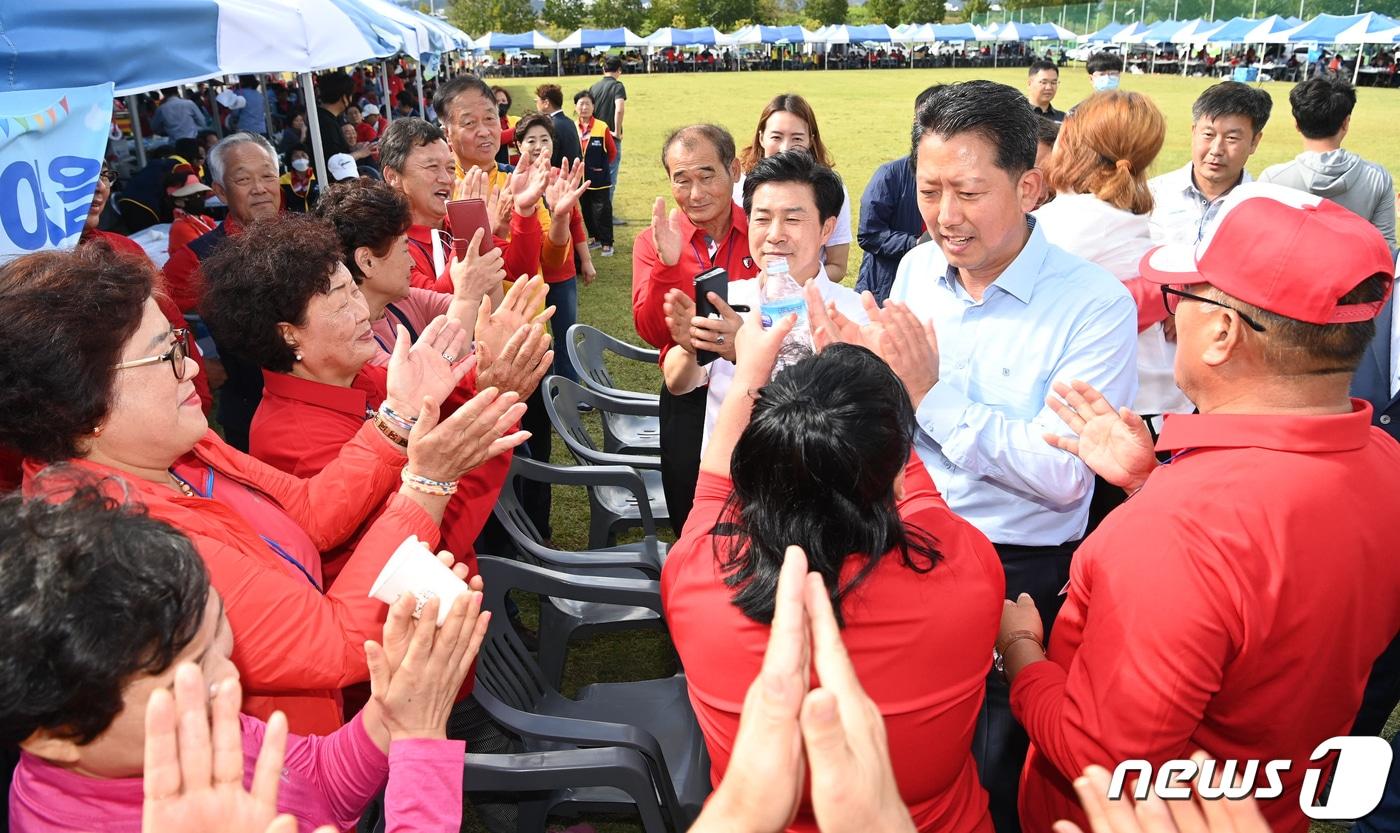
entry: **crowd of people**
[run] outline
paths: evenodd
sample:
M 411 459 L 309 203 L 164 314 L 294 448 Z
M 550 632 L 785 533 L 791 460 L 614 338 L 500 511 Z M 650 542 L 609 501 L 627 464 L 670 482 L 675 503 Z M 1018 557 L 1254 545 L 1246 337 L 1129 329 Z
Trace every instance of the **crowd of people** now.
M 914 100 L 908 155 L 881 165 L 862 194 L 858 226 L 810 102 L 785 92 L 764 105 L 747 146 L 713 123 L 680 126 L 656 149 L 670 188 L 631 245 L 635 336 L 660 350 L 659 456 L 666 507 L 677 537 L 660 570 L 660 601 L 706 750 L 714 792 L 692 829 L 776 831 L 1306 831 L 1304 763 L 1328 737 L 1379 733 L 1400 699 L 1400 582 L 1386 507 L 1400 488 L 1400 323 L 1394 311 L 1396 189 L 1386 170 L 1344 149 L 1356 92 L 1335 76 L 1306 80 L 1289 95 L 1302 153 L 1252 179 L 1246 168 L 1273 114 L 1268 94 L 1231 80 L 1208 87 L 1192 105 L 1189 162 L 1151 179 L 1168 121 L 1149 95 L 1123 88 L 1121 59 L 1090 60 L 1093 94 L 1058 110 L 1059 65 L 1034 61 L 1023 90 L 985 80 L 930 86 Z M 0 741 L 16 752 L 7 819 L 15 831 L 350 829 L 372 804 L 390 830 L 455 831 L 462 821 L 463 751 L 512 746 L 473 694 L 472 668 L 489 627 L 529 632 L 509 604 L 501 622 L 484 612 L 477 553 L 509 554 L 509 533 L 491 517 L 515 457 L 550 460 L 553 434 L 540 383 L 548 375 L 582 378 L 559 341 L 578 318 L 578 288 L 614 250 L 614 201 L 628 107 L 617 61 L 596 83 L 567 97 L 558 85 L 539 85 L 533 112 L 514 118 L 510 92 L 469 74 L 438 80 L 427 103 L 406 99 L 386 124 L 357 72 L 321 76 L 314 119 L 287 110 L 285 127 L 254 119 L 205 147 L 196 131 L 153 182 L 181 235 L 162 269 L 103 221 L 115 177 L 105 168 L 77 250 L 26 255 L 0 266 L 0 485 L 0 696 Z M 1107 768 L 1188 758 L 1199 750 L 1216 761 L 1290 760 L 1277 798 L 1259 802 L 1106 801 Z M 408 536 L 422 540 L 468 587 L 440 618 L 436 597 L 379 602 L 370 587 Z M 541 537 L 550 538 L 550 490 L 537 484 L 517 496 Z M 186 131 L 198 118 L 174 92 L 153 116 L 161 129 Z M 318 129 L 337 181 L 317 184 L 307 164 L 307 131 Z M 1395 775 L 1380 806 L 1357 830 L 1394 830 L 1400 811 Z M 484 205 L 480 228 L 454 228 L 454 200 Z M 235 112 L 266 109 L 252 77 Z M 485 803 L 477 813 L 493 832 L 515 827 Z M 852 241 L 865 252 L 858 275 L 847 275 Z M 211 195 L 228 209 L 217 223 L 205 211 Z

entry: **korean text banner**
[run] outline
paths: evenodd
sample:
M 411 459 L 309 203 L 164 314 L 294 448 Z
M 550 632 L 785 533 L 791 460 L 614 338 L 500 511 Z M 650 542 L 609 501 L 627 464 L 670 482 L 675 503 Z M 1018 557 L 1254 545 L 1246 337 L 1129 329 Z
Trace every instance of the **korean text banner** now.
M 82 231 L 95 192 L 111 124 L 114 84 L 69 89 L 0 92 L 0 260 L 39 250 L 73 247 Z

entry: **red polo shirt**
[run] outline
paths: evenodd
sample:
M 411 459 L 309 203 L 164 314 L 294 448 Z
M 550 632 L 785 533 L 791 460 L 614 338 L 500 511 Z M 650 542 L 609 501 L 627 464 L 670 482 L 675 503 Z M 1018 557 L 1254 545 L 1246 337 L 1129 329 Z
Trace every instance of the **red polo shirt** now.
M 1309 824 L 1298 803 L 1309 756 L 1319 741 L 1349 732 L 1373 663 L 1400 628 L 1400 562 L 1396 557 L 1395 496 L 1400 493 L 1400 446 L 1371 424 L 1371 407 L 1356 399 L 1351 414 L 1323 416 L 1170 415 L 1156 447 L 1176 455 L 1151 475 L 1143 489 L 1112 513 L 1075 553 L 1066 603 L 1057 618 L 1047 661 L 1030 665 L 1015 680 L 1010 703 L 1033 742 L 1022 777 L 1019 812 L 1024 830 L 1047 830 L 1059 818 L 1086 824 L 1070 782 L 1090 763 L 1112 768 L 1126 759 L 1146 759 L 1157 765 L 1202 749 L 1219 760 L 1288 759 L 1295 763 L 1283 776 L 1284 794 L 1260 805 L 1273 831 L 1305 833 Z
M 747 218 L 741 206 L 732 203 L 730 230 L 711 255 L 706 232 L 694 225 L 682 214 L 679 222 L 683 239 L 680 258 L 675 265 L 667 266 L 660 261 L 650 228 L 643 230 L 634 242 L 632 299 L 634 322 L 638 334 L 648 343 L 662 350 L 662 358 L 672 344 L 662 305 L 665 294 L 672 288 L 680 289 L 693 299 L 694 293 L 693 279 L 701 272 L 714 266 L 723 266 L 727 271 L 731 281 L 756 277 L 758 270 L 750 255 L 747 234 Z
M 363 367 L 350 387 L 341 387 L 302 379 L 291 375 L 264 371 L 264 394 L 250 427 L 250 452 L 253 457 L 298 477 L 312 477 L 338 457 L 342 447 L 361 429 L 386 396 L 387 368 L 370 364 Z M 503 454 L 478 467 L 460 480 L 458 493 L 450 500 L 442 522 L 442 545 L 476 573 L 474 541 L 492 510 L 510 464 L 511 454 Z M 371 515 L 348 540 L 321 555 L 326 585 L 330 586 L 363 534 L 373 523 L 378 514 Z M 462 403 L 457 393 L 442 407 L 445 414 Z
M 503 251 L 506 280 L 513 280 L 521 275 L 534 276 L 540 272 L 540 253 L 543 240 L 539 218 L 536 213 L 524 218 L 512 211 L 509 240 L 493 235 L 494 244 Z M 450 274 L 450 265 L 445 267 L 440 276 L 434 272 L 432 230 L 426 226 L 415 224 L 408 229 L 409 251 L 412 258 L 411 286 L 452 294 L 454 288 Z M 450 240 L 443 240 L 447 248 L 444 257 L 450 257 Z

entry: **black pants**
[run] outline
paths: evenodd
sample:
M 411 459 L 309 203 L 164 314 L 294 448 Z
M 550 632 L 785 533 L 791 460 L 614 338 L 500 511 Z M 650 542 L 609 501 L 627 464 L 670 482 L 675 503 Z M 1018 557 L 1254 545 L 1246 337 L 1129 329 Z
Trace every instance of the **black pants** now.
M 542 387 L 538 386 L 527 400 L 527 410 L 521 421 L 521 428 L 531 432 L 531 438 L 516 449 L 516 453 L 534 460 L 545 463 L 551 463 L 553 428 L 544 404 Z M 522 506 L 542 537 L 546 539 L 552 539 L 551 511 L 552 507 L 551 484 L 522 480 L 520 497 Z
M 681 534 L 686 518 L 693 504 L 699 470 L 708 388 L 704 387 L 680 396 L 672 395 L 663 385 L 660 395 L 660 450 L 662 483 L 672 526 L 677 536 Z
M 588 235 L 601 244 L 609 247 L 613 246 L 614 240 L 612 217 L 611 188 L 601 188 L 586 190 L 579 201 Z
M 1400 635 L 1397 635 L 1374 664 L 1363 694 L 1363 700 L 1350 735 L 1380 735 L 1390 715 L 1400 701 Z M 1398 759 L 1395 766 L 1400 766 Z
M 1012 715 L 1009 703 L 1010 687 L 999 672 L 992 671 L 988 678 L 986 698 L 979 717 L 973 743 L 973 752 L 978 764 L 980 778 L 989 795 L 990 812 L 997 833 L 1021 833 L 1017 805 L 1019 779 L 1030 743 L 1024 730 Z M 1068 583 L 1071 557 L 1079 542 L 1075 541 L 1060 546 L 1035 547 L 995 544 L 1006 575 L 1006 597 L 1015 600 L 1023 592 L 1031 595 L 1041 616 L 1047 645 L 1052 625 L 1065 598 L 1059 592 Z

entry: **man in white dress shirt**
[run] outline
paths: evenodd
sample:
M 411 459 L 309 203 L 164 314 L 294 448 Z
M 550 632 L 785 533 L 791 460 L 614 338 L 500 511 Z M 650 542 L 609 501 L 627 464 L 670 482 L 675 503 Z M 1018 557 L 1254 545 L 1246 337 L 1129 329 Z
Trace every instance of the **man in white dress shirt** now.
M 1151 217 L 1151 235 L 1158 244 L 1194 244 L 1200 240 L 1203 228 L 1213 219 L 1224 197 L 1239 184 L 1252 181 L 1244 166 L 1258 147 L 1271 112 L 1272 100 L 1266 92 L 1236 81 L 1224 81 L 1205 90 L 1192 105 L 1191 160 L 1182 168 L 1157 176 L 1148 182 L 1155 203 Z
M 1036 116 L 1020 91 L 994 82 L 974 81 L 943 86 L 917 110 L 912 146 L 920 211 L 932 238 L 909 252 L 901 263 L 889 300 L 904 302 L 921 320 L 931 320 L 939 343 L 939 378 L 926 394 L 913 391 L 919 428 L 915 446 L 949 505 L 995 542 L 1006 572 L 1008 597 L 1029 592 L 1050 626 L 1061 602 L 1071 555 L 1085 532 L 1095 476 L 1080 460 L 1045 443 L 1044 434 L 1069 434 L 1069 430 L 1045 403 L 1052 382 L 1091 378 L 1117 391 L 1117 401 L 1131 401 L 1136 391 L 1136 307 L 1122 283 L 1105 270 L 1049 244 L 1030 216 L 1042 188 L 1042 172 L 1036 168 Z M 974 748 L 998 833 L 1018 833 L 1016 789 L 1027 738 L 1010 715 L 1006 683 L 993 674 Z
M 823 302 L 832 303 L 849 319 L 860 324 L 869 322 L 858 293 L 829 279 L 820 257 L 837 224 L 845 192 L 839 175 L 800 149 L 764 157 L 745 178 L 741 200 L 748 219 L 748 239 L 751 257 L 763 273 L 772 257 L 786 259 L 792 278 L 804 288 L 814 281 Z M 708 440 L 735 369 L 732 362 L 720 356 L 704 367 L 698 364 L 696 354 L 718 330 L 720 338 L 733 339 L 742 318 L 730 308 L 735 305 L 757 310 L 761 302 L 761 277 L 727 283 L 728 303 L 715 304 L 724 313 L 721 320 L 694 318 L 695 304 L 680 290 L 668 292 L 664 304 L 672 337 L 681 349 L 668 351 L 662 365 L 669 393 L 678 397 L 709 383 L 703 440 Z

